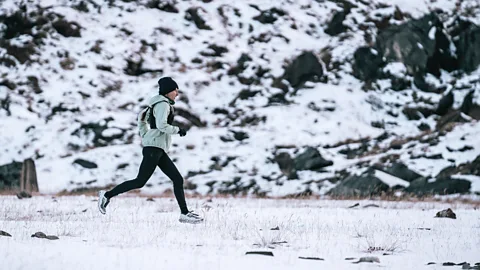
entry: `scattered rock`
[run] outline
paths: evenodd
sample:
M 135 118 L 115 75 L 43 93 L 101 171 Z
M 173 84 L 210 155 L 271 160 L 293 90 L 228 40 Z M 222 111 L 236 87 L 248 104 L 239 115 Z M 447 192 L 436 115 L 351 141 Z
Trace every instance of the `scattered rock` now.
M 465 117 L 461 112 L 457 110 L 453 110 L 445 115 L 437 121 L 436 128 L 437 130 L 441 130 L 449 126 L 450 123 L 464 123 L 469 122 L 469 121 L 468 117 Z
M 373 257 L 374 256 L 370 257 L 362 257 L 356 262 L 352 262 L 355 263 L 361 263 L 365 262 L 372 263 L 377 262 L 375 263 L 380 263 L 380 261 L 378 257 Z
M 261 255 L 270 256 L 274 256 L 273 252 L 267 251 L 250 251 L 245 253 L 247 254 L 245 255 Z
M 252 18 L 257 21 L 258 21 L 263 24 L 273 24 L 278 18 L 286 15 L 287 14 L 284 10 L 280 9 L 274 7 L 268 10 L 261 11 L 261 14 Z
M 454 98 L 453 93 L 452 91 L 449 91 L 449 93 L 442 97 L 439 102 L 438 106 L 435 112 L 437 114 L 442 116 L 446 114 L 451 108 L 454 102 Z
M 474 175 L 480 175 L 480 156 L 479 154 L 472 162 L 464 163 L 461 164 L 455 167 L 456 166 L 450 166 L 445 168 L 441 171 L 439 173 L 436 177 L 437 178 L 442 178 L 451 176 L 455 174 Z
M 155 0 L 150 0 L 147 4 L 146 6 L 149 8 L 153 8 L 161 10 L 165 12 L 172 13 L 178 13 L 179 11 L 176 7 L 174 3 L 174 2 L 169 1 Z
M 276 154 L 274 159 L 277 163 L 279 167 L 281 172 L 289 179 L 298 179 L 298 176 L 296 172 L 294 160 L 291 157 L 289 153 L 285 152 L 281 152 L 277 154 Z
M 362 207 L 365 208 L 373 208 L 371 207 L 375 208 L 379 208 L 381 206 L 374 204 L 368 204 Z
M 456 264 L 452 262 L 445 262 L 441 265 L 444 266 L 455 266 Z
M 427 118 L 435 113 L 435 110 L 427 107 L 405 107 L 402 111 L 402 112 L 408 119 L 409 120 L 419 120 L 423 118 Z
M 17 193 L 17 195 L 16 195 L 18 199 L 30 198 L 33 196 L 25 191 L 20 191 L 22 192 Z
M 32 235 L 31 236 L 31 237 L 38 238 L 46 239 L 51 240 L 57 240 L 60 239 L 56 236 L 52 235 L 46 235 L 45 233 L 41 232 L 37 232 Z
M 445 210 L 443 210 L 438 212 L 435 217 L 442 218 L 447 218 L 456 219 L 456 214 L 449 208 Z
M 285 70 L 285 72 L 282 78 L 288 81 L 293 88 L 297 89 L 302 88 L 307 81 L 315 82 L 319 82 L 323 75 L 323 68 L 318 59 L 312 52 L 304 52 L 296 58 Z
M 352 67 L 353 71 L 353 75 L 357 78 L 364 81 L 369 81 L 374 80 L 379 77 L 380 69 L 384 64 L 383 60 L 378 51 L 372 48 L 368 47 L 360 47 L 355 51 L 354 56 L 354 61 Z
M 311 260 L 315 260 L 324 261 L 324 260 L 323 258 L 315 257 L 305 257 L 299 256 L 299 259 Z
M 435 265 L 437 263 L 433 262 L 429 262 L 429 263 L 426 264 L 428 265 Z
M 272 230 L 280 230 L 279 226 L 276 226 L 276 227 L 269 229 Z
M 81 37 L 81 31 L 80 33 L 81 28 L 79 24 L 75 22 L 69 22 L 61 18 L 52 23 L 53 28 L 60 34 L 65 37 Z
M 354 205 L 347 207 L 350 208 L 354 208 L 360 205 L 359 203 L 355 203 Z
M 345 258 L 345 260 L 354 260 L 357 258 L 352 257 L 349 257 Z
M 0 230 L 0 236 L 12 237 L 10 234 L 2 230 Z
M 98 165 L 96 163 L 82 159 L 76 159 L 73 163 L 73 164 L 77 164 L 83 167 L 84 168 L 89 169 L 93 169 L 98 168 Z
M 325 28 L 325 33 L 326 33 L 332 36 L 335 36 L 347 30 L 347 28 L 343 23 L 343 22 L 348 14 L 349 14 L 350 10 L 346 10 L 336 11 L 331 20 L 328 24 L 326 30 Z
M 200 15 L 200 13 L 205 13 L 205 11 L 203 8 L 199 7 L 190 7 L 186 12 L 185 19 L 188 21 L 193 21 L 197 27 L 198 29 L 205 30 L 212 30 L 212 29 Z
M 155 200 L 151 197 L 150 197 L 145 200 L 147 201 L 154 202 Z

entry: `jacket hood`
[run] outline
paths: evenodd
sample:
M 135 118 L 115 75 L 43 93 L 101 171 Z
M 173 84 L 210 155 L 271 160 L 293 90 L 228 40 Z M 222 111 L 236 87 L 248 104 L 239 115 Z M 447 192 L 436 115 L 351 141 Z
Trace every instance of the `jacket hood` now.
M 161 101 L 166 101 L 170 104 L 173 105 L 174 103 L 175 102 L 162 95 L 156 95 L 151 98 L 150 99 L 148 103 L 149 106 L 153 106 L 152 105 Z

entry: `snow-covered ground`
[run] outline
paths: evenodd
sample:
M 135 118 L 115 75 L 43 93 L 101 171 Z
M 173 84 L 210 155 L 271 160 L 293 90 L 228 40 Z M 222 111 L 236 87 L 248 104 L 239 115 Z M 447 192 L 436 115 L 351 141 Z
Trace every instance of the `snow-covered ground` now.
M 99 215 L 94 196 L 62 197 L 39 196 L 21 200 L 11 196 L 0 196 L 0 230 L 10 233 L 12 237 L 0 236 L 0 269 L 71 269 L 101 269 L 105 270 L 138 269 L 376 269 L 444 269 L 438 265 L 447 262 L 474 264 L 480 262 L 480 211 L 478 205 L 441 202 L 332 201 L 327 200 L 199 199 L 188 199 L 190 207 L 205 217 L 205 223 L 200 225 L 188 225 L 179 223 L 176 201 L 168 198 L 155 198 L 153 202 L 144 197 L 122 196 L 113 200 L 106 216 Z M 433 218 L 437 212 L 450 207 L 457 214 L 457 219 Z M 59 240 L 32 238 L 31 235 L 38 231 L 58 236 Z M 352 263 L 365 256 L 377 256 L 380 263 Z M 247 251 L 271 251 L 274 256 L 246 255 Z M 324 260 L 305 260 L 298 257 L 316 257 Z M 364 207 L 374 203 L 380 207 Z M 356 203 L 361 204 L 354 208 L 348 208 Z M 427 266 L 430 261 L 438 264 Z M 461 269 L 460 265 L 451 269 Z
M 35 159 L 40 192 L 45 194 L 85 187 L 100 187 L 134 178 L 141 160 L 140 140 L 136 127 L 136 116 L 147 99 L 157 92 L 156 83 L 160 76 L 171 76 L 178 81 L 182 96 L 189 98 L 177 102 L 176 106 L 196 114 L 206 123 L 206 127 L 193 127 L 185 138 L 176 137 L 170 153 L 184 177 L 190 172 L 209 172 L 186 179 L 197 186 L 195 193 L 204 194 L 211 190 L 207 183 L 218 181 L 212 187 L 214 194 L 223 181 L 230 182 L 237 177 L 245 186 L 253 180 L 260 190 L 271 196 L 301 193 L 307 188 L 316 194 L 324 194 L 332 185 L 319 189 L 312 181 L 328 178 L 342 170 L 354 171 L 357 160 L 338 153 L 339 148 L 324 148 L 349 139 L 374 138 L 387 131 L 392 136 L 378 145 L 387 149 L 392 140 L 421 134 L 418 126 L 422 123 L 434 128 L 436 116 L 410 121 L 402 112 L 403 107 L 416 104 L 414 96 L 437 103 L 442 95 L 407 89 L 400 92 L 388 90 L 391 84 L 386 80 L 377 83 L 384 87 L 376 91 L 363 91 L 362 82 L 351 75 L 351 60 L 356 49 L 367 44 L 360 24 L 371 25 L 369 18 L 393 15 L 395 6 L 417 18 L 435 9 L 441 9 L 447 14 L 470 10 L 469 21 L 480 23 L 478 0 L 452 1 L 447 0 L 429 1 L 392 0 L 351 1 L 355 6 L 344 22 L 349 29 L 345 34 L 333 37 L 323 31 L 335 12 L 341 9 L 336 1 L 245 0 L 241 1 L 218 0 L 205 3 L 198 1 L 174 1 L 179 13 L 171 13 L 147 7 L 147 1 L 97 1 L 36 0 L 25 3 L 29 10 L 38 10 L 37 5 L 78 24 L 81 29 L 81 37 L 65 37 L 54 31 L 49 32 L 42 45 L 32 57 L 34 61 L 12 67 L 0 66 L 1 79 L 18 83 L 14 91 L 0 84 L 0 99 L 9 99 L 10 114 L 0 108 L 0 165 L 31 158 Z M 480 130 L 478 120 L 457 127 L 434 147 L 425 142 L 365 158 L 372 163 L 386 155 L 399 154 L 399 160 L 426 177 L 433 177 L 445 167 L 474 160 L 480 154 Z M 331 61 L 340 64 L 339 71 L 324 70 L 328 83 L 310 83 L 296 94 L 285 97 L 293 102 L 288 105 L 268 106 L 268 98 L 282 90 L 272 87 L 273 78 L 281 77 L 286 64 L 304 51 L 311 51 L 320 57 L 325 50 L 331 55 Z M 324 157 L 335 163 L 324 172 L 300 171 L 298 180 L 286 181 L 276 163 L 270 162 L 278 145 L 289 145 L 300 151 L 308 145 L 317 148 Z M 469 90 L 462 86 L 473 84 L 480 74 L 478 70 L 459 79 L 445 73 L 435 81 L 438 85 L 451 84 L 456 86 L 454 108 L 458 108 Z M 261 68 L 269 70 L 258 85 L 246 85 L 227 73 L 244 52 L 251 58 L 241 76 L 248 78 Z M 94 132 L 80 128 L 91 123 L 108 126 L 101 136 L 124 135 L 100 147 L 94 145 Z M 143 58 L 143 69 L 160 69 L 164 71 L 134 76 L 125 74 L 127 60 Z M 261 10 L 282 7 L 289 15 L 279 16 L 273 24 L 263 24 L 253 18 L 261 14 Z M 170 188 L 170 181 L 157 171 L 151 181 L 152 186 L 140 192 L 159 194 Z M 184 18 L 188 9 L 200 7 L 200 13 L 213 30 L 202 30 Z M 10 14 L 19 9 L 20 0 L 1 0 L 0 14 Z M 219 136 L 230 136 L 232 130 L 246 132 L 249 137 L 243 141 L 223 142 Z M 229 122 L 225 115 L 212 113 L 216 107 L 228 111 L 244 110 L 243 116 Z M 267 119 L 257 125 L 243 127 L 238 125 L 244 117 L 255 115 Z M 212 157 L 220 158 L 235 157 L 226 167 L 211 171 Z M 238 100 L 232 108 L 231 101 L 244 89 L 261 92 L 246 100 Z M 211 45 L 226 47 L 228 51 L 219 56 L 204 56 Z M 411 159 L 412 153 L 443 154 L 441 161 L 424 158 Z M 26 76 L 35 76 L 43 92 L 33 93 Z M 99 167 L 87 169 L 73 163 L 79 158 L 94 162 Z M 447 146 L 460 149 L 467 144 L 474 149 L 459 153 L 447 151 Z M 388 67 L 394 74 L 406 69 L 402 64 L 393 63 Z M 22 35 L 11 41 L 16 44 L 28 41 L 28 35 Z M 269 42 L 249 42 L 263 35 L 271 38 Z M 474 102 L 480 103 L 479 87 L 475 88 Z M 223 68 L 212 70 L 211 63 L 220 62 Z M 75 8 L 81 2 L 87 6 L 88 12 Z M 73 67 L 63 68 L 61 63 L 68 60 Z M 371 126 L 373 122 L 384 124 L 383 128 Z M 264 177 L 281 180 L 267 182 Z M 61 108 L 52 116 L 52 108 Z M 321 111 L 311 110 L 311 103 Z M 0 48 L 0 57 L 6 53 Z

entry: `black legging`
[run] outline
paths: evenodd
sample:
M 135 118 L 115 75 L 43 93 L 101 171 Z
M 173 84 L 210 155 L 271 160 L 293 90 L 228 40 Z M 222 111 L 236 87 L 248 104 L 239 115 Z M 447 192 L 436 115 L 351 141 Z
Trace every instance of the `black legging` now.
M 115 187 L 111 190 L 105 193 L 105 196 L 109 199 L 122 193 L 135 189 L 142 188 L 147 182 L 152 175 L 157 165 L 173 182 L 175 196 L 181 211 L 184 214 L 189 213 L 186 204 L 183 186 L 183 178 L 172 161 L 163 149 L 155 147 L 144 147 L 142 151 L 143 157 L 139 170 L 138 175 L 135 179 L 123 182 Z

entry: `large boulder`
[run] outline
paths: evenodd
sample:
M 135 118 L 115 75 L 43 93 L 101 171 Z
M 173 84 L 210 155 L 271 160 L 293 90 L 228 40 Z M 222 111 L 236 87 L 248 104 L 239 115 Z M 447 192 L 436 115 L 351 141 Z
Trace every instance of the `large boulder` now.
M 310 147 L 308 147 L 305 151 L 295 157 L 294 161 L 296 170 L 320 170 L 325 167 L 333 165 L 333 162 L 329 160 L 324 159 L 316 148 Z
M 382 171 L 391 175 L 409 182 L 411 182 L 423 176 L 414 171 L 409 169 L 406 165 L 400 162 L 395 162 L 388 166 L 378 165 L 374 165 L 373 168 Z
M 377 196 L 383 193 L 388 191 L 390 187 L 378 178 L 375 175 L 375 170 L 369 170 L 363 174 L 358 176 L 356 175 L 349 176 L 328 192 L 327 195 L 334 197 L 362 197 Z
M 21 162 L 17 162 L 13 162 L 8 164 L 1 165 L 0 168 L 0 190 L 20 189 L 20 181 L 23 163 Z
M 285 152 L 282 152 L 275 155 L 275 160 L 277 163 L 279 167 L 281 172 L 289 179 L 298 179 L 298 176 L 295 167 L 295 163 L 293 159 L 291 157 L 289 153 Z
M 354 56 L 354 60 L 352 66 L 353 71 L 353 75 L 357 78 L 361 80 L 366 81 L 374 80 L 378 78 L 380 73 L 380 69 L 384 64 L 382 58 L 379 54 L 379 52 L 372 48 L 366 47 L 360 47 L 355 51 Z
M 440 75 L 440 69 L 451 70 L 455 69 L 454 62 L 454 58 L 450 50 L 450 42 L 444 31 L 443 25 L 435 13 L 431 13 L 421 18 L 410 21 L 401 25 L 393 25 L 380 32 L 376 41 L 376 46 L 383 56 L 389 61 L 405 63 L 407 70 L 411 74 L 423 74 L 427 72 L 436 75 Z
M 323 68 L 318 59 L 312 52 L 304 52 L 296 58 L 286 69 L 282 79 L 286 79 L 290 84 L 290 85 L 296 89 L 301 88 L 308 81 L 316 82 L 320 81 L 323 75 Z
M 455 174 L 472 175 L 480 175 L 480 155 L 479 155 L 471 162 L 463 163 L 457 166 L 450 166 L 445 168 L 441 171 L 439 173 L 436 177 L 439 178 L 445 178 Z
M 459 68 L 467 72 L 471 72 L 477 69 L 480 64 L 480 51 L 477 49 L 480 48 L 480 27 L 470 22 L 466 21 L 459 21 L 460 29 L 458 35 L 453 38 L 456 46 L 456 52 L 458 59 L 458 64 Z
M 333 16 L 330 22 L 329 22 L 325 31 L 328 35 L 335 36 L 346 31 L 348 29 L 347 28 L 343 23 L 350 11 L 351 10 L 347 9 L 345 10 L 337 11 Z
M 420 178 L 412 182 L 405 190 L 406 193 L 411 193 L 419 196 L 438 195 L 457 194 L 457 193 L 461 194 L 468 193 L 471 187 L 471 182 L 467 180 L 453 178 L 447 177 L 441 177 L 432 182 L 428 181 L 428 179 L 424 178 Z

